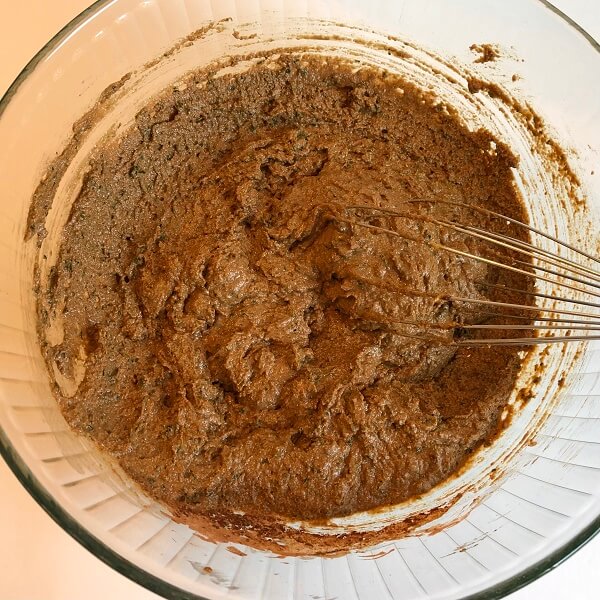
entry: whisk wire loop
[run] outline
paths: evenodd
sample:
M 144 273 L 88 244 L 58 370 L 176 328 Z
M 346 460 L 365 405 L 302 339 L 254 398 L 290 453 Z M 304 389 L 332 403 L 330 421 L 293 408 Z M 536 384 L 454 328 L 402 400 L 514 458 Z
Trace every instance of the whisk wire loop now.
M 411 332 L 401 331 L 400 335 L 438 343 L 465 346 L 524 345 L 600 340 L 600 317 L 600 313 L 589 309 L 600 309 L 600 302 L 593 300 L 600 297 L 600 271 L 594 265 L 600 263 L 599 258 L 552 235 L 515 219 L 490 210 L 460 202 L 439 200 L 407 200 L 407 206 L 417 203 L 441 204 L 465 208 L 512 226 L 522 228 L 555 244 L 558 252 L 561 248 L 577 255 L 579 259 L 569 258 L 516 237 L 475 226 L 409 210 L 356 204 L 345 208 L 354 216 L 350 218 L 337 214 L 333 217 L 338 222 L 397 237 L 413 243 L 423 244 L 461 258 L 474 261 L 517 274 L 528 279 L 533 285 L 533 289 L 522 289 L 480 281 L 478 285 L 499 291 L 545 301 L 541 303 L 502 302 L 498 300 L 454 296 L 450 295 L 441 298 L 447 302 L 486 306 L 494 309 L 486 314 L 494 322 L 474 323 L 427 323 L 395 319 L 396 324 L 412 328 Z M 398 230 L 371 223 L 367 219 L 379 215 L 434 225 L 486 244 L 495 257 L 490 257 L 434 240 L 409 230 Z M 530 336 L 504 337 L 486 335 L 489 333 L 509 332 L 530 331 Z M 428 292 L 402 289 L 410 294 L 440 300 L 439 296 Z M 562 290 L 561 294 L 540 292 L 537 286 L 542 282 L 552 290 Z M 465 332 L 487 332 L 485 337 L 464 337 Z M 436 331 L 455 332 L 452 339 L 435 335 Z M 530 260 L 518 259 L 514 255 L 526 257 Z M 580 259 L 584 259 L 593 265 L 581 263 Z M 564 308 L 565 303 L 574 308 Z M 576 307 L 587 307 L 583 311 Z

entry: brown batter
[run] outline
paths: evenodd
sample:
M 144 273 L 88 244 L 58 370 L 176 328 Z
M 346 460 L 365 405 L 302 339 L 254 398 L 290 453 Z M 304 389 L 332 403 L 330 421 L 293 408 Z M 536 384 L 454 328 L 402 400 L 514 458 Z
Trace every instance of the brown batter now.
M 479 63 L 486 63 L 491 62 L 497 60 L 500 56 L 500 49 L 496 45 L 487 43 L 485 44 L 473 44 L 468 48 L 473 52 L 479 54 L 479 57 L 472 62 Z
M 427 491 L 456 471 L 481 444 L 492 440 L 521 363 L 515 348 L 467 348 L 431 342 L 422 330 L 398 321 L 433 323 L 479 322 L 488 317 L 478 305 L 448 302 L 444 296 L 494 297 L 484 282 L 524 287 L 514 275 L 413 242 L 342 221 L 359 218 L 427 240 L 450 242 L 456 247 L 481 253 L 478 243 L 430 224 L 344 210 L 354 204 L 390 207 L 492 227 L 468 208 L 438 204 L 402 204 L 416 198 L 474 203 L 523 220 L 523 209 L 512 182 L 513 155 L 486 132 L 469 132 L 452 113 L 407 83 L 392 76 L 319 58 L 281 55 L 240 74 L 206 79 L 202 73 L 138 113 L 134 129 L 98 151 L 72 210 L 48 294 L 39 300 L 43 349 L 55 382 L 60 405 L 69 424 L 98 442 L 151 495 L 181 514 L 243 511 L 250 515 L 313 519 L 344 515 L 398 502 Z M 443 330 L 434 334 L 447 341 L 466 332 Z

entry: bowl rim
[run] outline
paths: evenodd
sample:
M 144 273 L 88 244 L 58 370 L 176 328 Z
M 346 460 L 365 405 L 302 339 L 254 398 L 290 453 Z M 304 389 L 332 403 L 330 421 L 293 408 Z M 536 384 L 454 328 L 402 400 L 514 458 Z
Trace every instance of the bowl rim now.
M 77 542 L 111 568 L 150 591 L 170 600 L 207 600 L 211 599 L 187 591 L 162 579 L 131 562 L 99 539 L 67 512 L 52 496 L 27 466 L 0 425 L 0 454 L 12 472 L 31 496 L 52 519 Z M 592 522 L 562 546 L 540 560 L 507 579 L 485 589 L 461 598 L 461 600 L 498 600 L 526 586 L 563 563 L 600 532 L 600 513 Z M 84 21 L 116 0 L 95 0 L 92 4 L 77 15 L 53 36 L 26 64 L 0 99 L 0 118 L 21 85 L 40 63 Z M 578 35 L 582 36 L 596 52 L 600 53 L 600 43 L 575 21 L 547 0 L 532 0 L 561 19 Z

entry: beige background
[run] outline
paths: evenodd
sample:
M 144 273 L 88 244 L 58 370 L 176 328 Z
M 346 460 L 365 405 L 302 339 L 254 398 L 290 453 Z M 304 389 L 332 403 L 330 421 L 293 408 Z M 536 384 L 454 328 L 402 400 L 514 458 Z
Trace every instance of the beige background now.
M 157 600 L 157 596 L 143 589 L 112 570 L 81 547 L 55 524 L 25 491 L 1 459 L 0 462 L 0 600 L 99 600 L 125 598 L 129 600 Z M 91 0 L 0 0 L 0 94 L 4 92 L 28 61 L 46 41 L 89 4 Z M 568 598 L 572 600 L 597 600 L 600 596 L 600 535 L 574 556 L 546 576 L 522 590 L 510 596 L 510 600 L 550 600 Z M 555 0 L 555 4 L 587 29 L 593 35 L 600 40 L 600 2 L 596 0 Z

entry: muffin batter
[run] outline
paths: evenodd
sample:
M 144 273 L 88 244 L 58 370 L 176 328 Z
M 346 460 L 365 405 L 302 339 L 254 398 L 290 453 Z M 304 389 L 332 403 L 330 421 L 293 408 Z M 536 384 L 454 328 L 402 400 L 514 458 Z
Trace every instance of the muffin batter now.
M 432 224 L 347 208 L 353 205 L 391 207 L 412 214 L 434 215 L 504 231 L 507 224 L 492 222 L 466 207 L 436 202 L 405 204 L 414 198 L 471 203 L 524 220 L 524 213 L 512 180 L 513 155 L 485 131 L 469 132 L 451 111 L 405 81 L 369 68 L 357 69 L 338 60 L 284 54 L 261 61 L 245 72 L 214 77 L 198 74 L 139 112 L 133 129 L 97 150 L 66 225 L 59 261 L 38 304 L 42 345 L 65 419 L 116 458 L 125 471 L 151 495 L 180 514 L 243 513 L 317 520 L 396 503 L 427 491 L 455 472 L 480 445 L 492 441 L 519 369 L 517 348 L 456 347 L 449 342 L 466 335 L 465 329 L 443 329 L 448 323 L 475 323 L 491 318 L 481 305 L 448 301 L 448 296 L 511 301 L 511 294 L 486 284 L 524 288 L 518 276 L 432 248 L 422 240 L 439 241 L 479 254 L 491 252 L 483 244 Z M 404 232 L 412 241 L 348 223 L 354 219 Z M 441 325 L 439 331 L 406 323 Z

